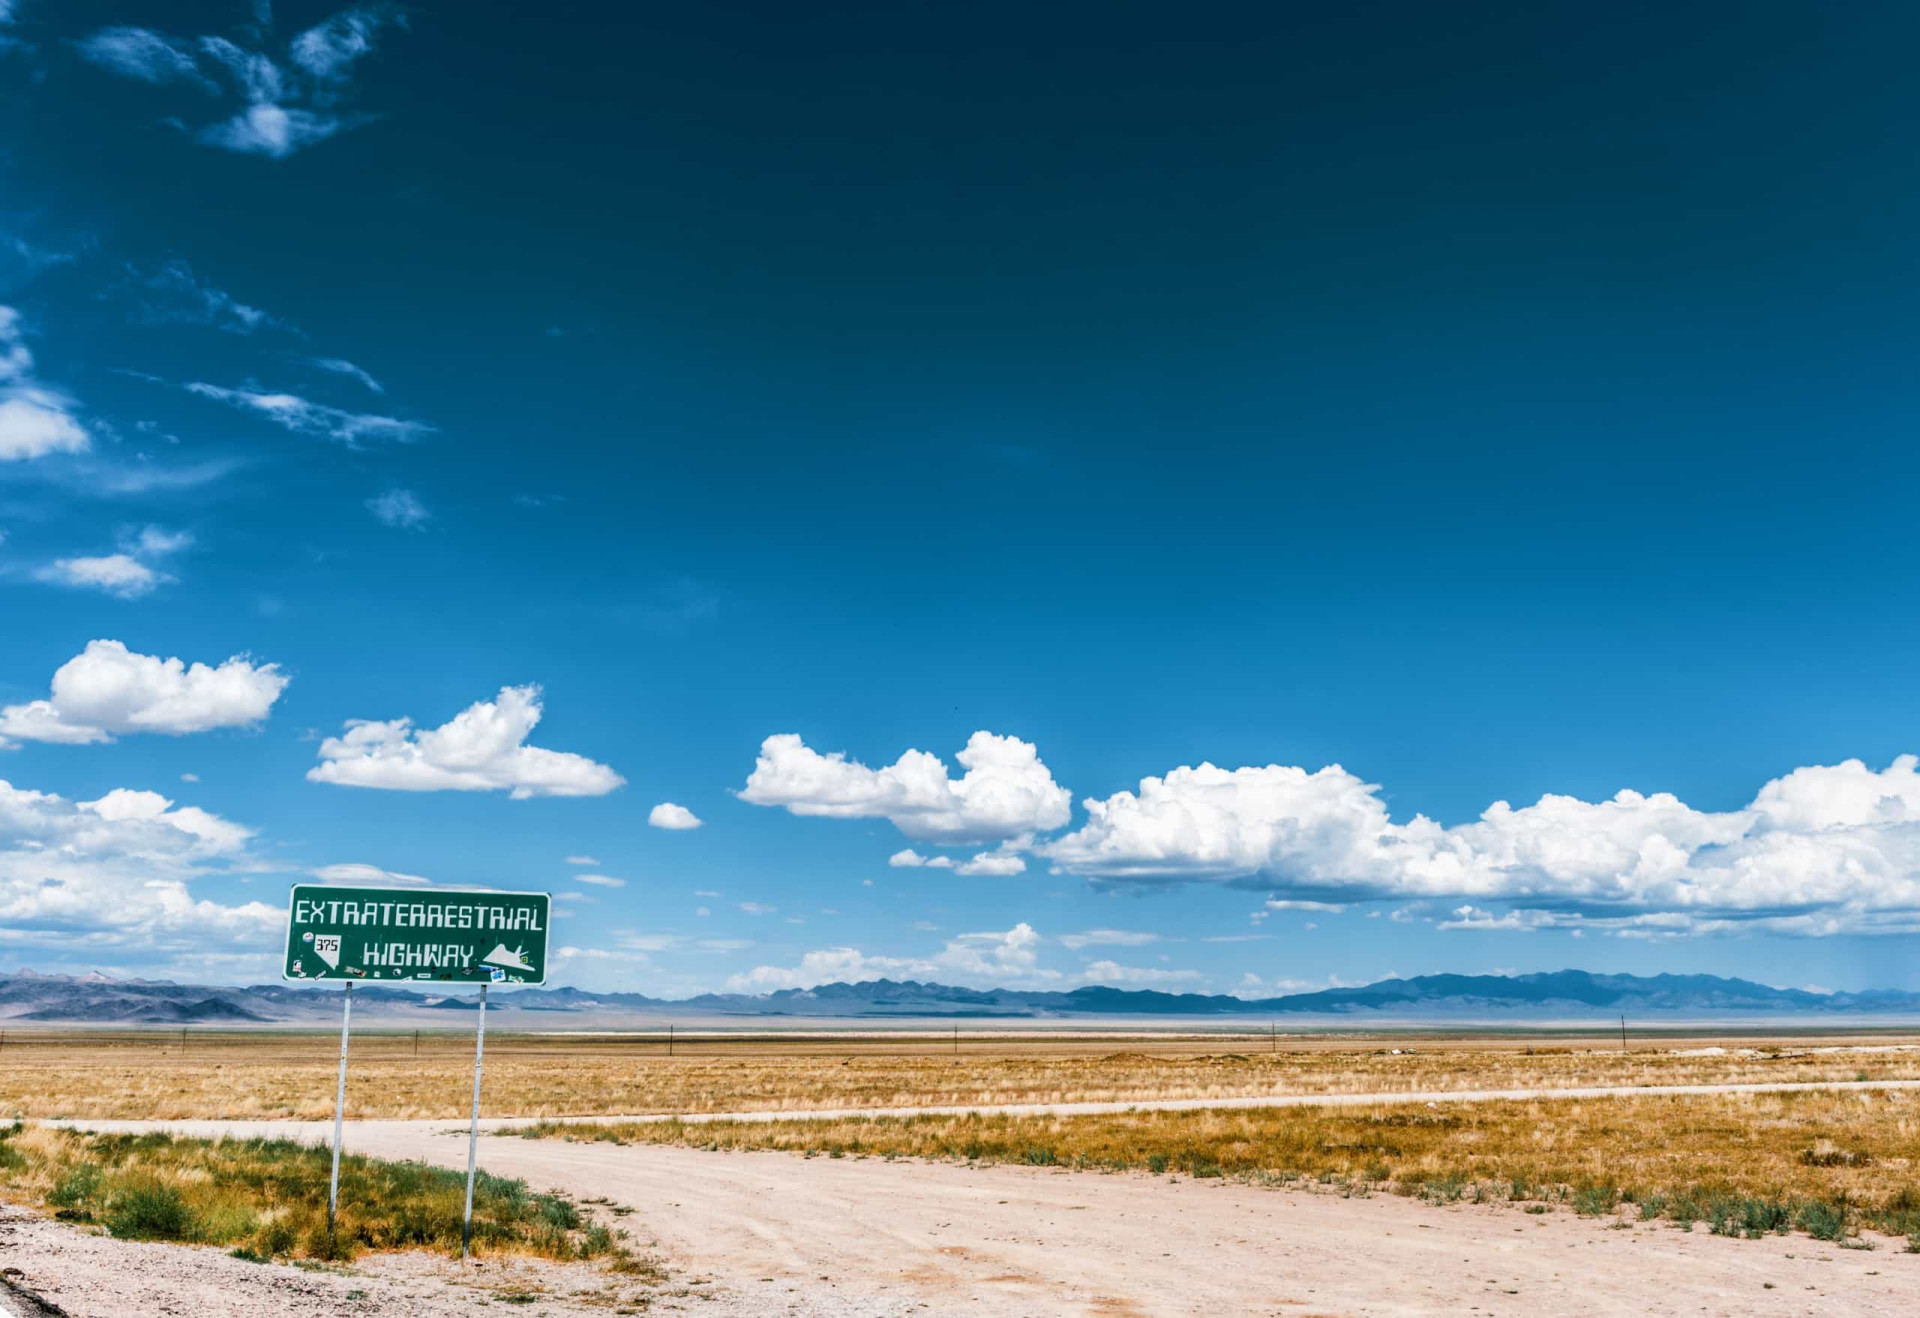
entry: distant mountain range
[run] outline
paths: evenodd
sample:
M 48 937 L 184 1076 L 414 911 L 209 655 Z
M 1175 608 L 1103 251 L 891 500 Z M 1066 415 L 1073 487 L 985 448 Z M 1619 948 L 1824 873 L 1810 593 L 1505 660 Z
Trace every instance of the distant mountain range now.
M 1261 999 L 1090 986 L 1065 992 L 969 988 L 883 979 L 756 995 L 710 994 L 673 1002 L 635 994 L 587 992 L 576 988 L 502 990 L 489 1003 L 526 1029 L 613 1028 L 692 1017 L 713 1021 L 781 1018 L 969 1021 L 1095 1018 L 1154 1018 L 1311 1017 L 1374 1021 L 1429 1020 L 1550 1020 L 1705 1016 L 1920 1017 L 1920 993 L 1890 990 L 1825 994 L 1708 975 L 1608 975 L 1568 970 L 1514 976 L 1441 974 Z M 41 975 L 25 971 L 0 977 L 0 1022 L 177 1026 L 202 1025 L 315 1024 L 336 1018 L 338 992 L 303 985 L 199 986 L 104 976 Z M 355 994 L 356 1014 L 386 1024 L 445 1025 L 450 1013 L 474 1010 L 475 995 L 362 985 Z

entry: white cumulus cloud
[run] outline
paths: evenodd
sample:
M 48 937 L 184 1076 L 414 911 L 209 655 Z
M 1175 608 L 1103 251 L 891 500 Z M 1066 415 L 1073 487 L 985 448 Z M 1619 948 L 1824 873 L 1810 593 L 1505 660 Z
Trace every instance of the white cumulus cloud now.
M 48 698 L 0 709 L 0 745 L 27 740 L 76 744 L 103 742 L 128 733 L 183 735 L 223 728 L 251 726 L 264 720 L 290 680 L 273 663 L 255 664 L 246 656 L 233 656 L 216 666 L 136 653 L 117 640 L 95 640 L 54 672 Z
M 907 848 L 892 854 L 888 862 L 891 867 L 902 868 L 933 868 L 952 869 L 955 863 L 949 856 L 926 856 L 911 848 Z
M 1024 921 L 1005 931 L 963 934 L 949 941 L 940 952 L 925 958 L 869 955 L 848 946 L 806 952 L 798 964 L 790 967 L 763 965 L 728 979 L 727 988 L 733 992 L 762 993 L 783 989 L 809 989 L 825 983 L 899 977 L 938 977 L 966 984 L 984 986 L 1051 983 L 1060 980 L 1060 974 L 1038 966 L 1038 948 L 1043 938 Z
M 998 850 L 978 854 L 970 859 L 955 866 L 955 873 L 966 876 L 1007 877 L 1024 872 L 1026 868 L 1026 859 L 1011 848 L 1004 847 Z
M 410 719 L 348 721 L 344 734 L 323 740 L 319 752 L 320 763 L 306 774 L 310 781 L 340 785 L 411 791 L 508 791 L 514 799 L 548 796 L 599 796 L 619 788 L 625 780 L 611 768 L 580 755 L 525 745 L 525 741 L 543 715 L 539 686 L 503 687 L 494 701 L 478 701 L 437 729 L 417 730 Z
M 118 788 L 95 800 L 78 802 L 0 781 L 0 946 L 70 952 L 115 949 L 126 959 L 155 959 L 170 955 L 205 958 L 230 947 L 252 951 L 276 943 L 284 927 L 284 908 L 256 901 L 230 905 L 195 897 L 190 886 L 197 877 L 252 867 L 246 848 L 252 830 L 195 807 L 181 806 L 155 792 Z
M 1315 772 L 1279 765 L 1228 770 L 1205 764 L 1142 780 L 1139 790 L 1085 803 L 1090 818 L 1082 828 L 1035 848 L 1063 871 L 1111 882 L 1241 881 L 1332 906 L 1356 899 L 1469 899 L 1449 927 L 1489 927 L 1489 901 L 1595 924 L 1614 919 L 1622 933 L 1749 928 L 1811 933 L 1886 931 L 1920 910 L 1920 761 L 1908 754 L 1877 771 L 1857 760 L 1798 769 L 1763 786 L 1748 807 L 1722 812 L 1699 811 L 1669 794 L 1625 790 L 1600 803 L 1553 794 L 1520 808 L 1496 801 L 1474 822 L 1447 827 L 1421 815 L 1394 823 L 1377 788 L 1336 765 Z M 1500 927 L 1539 927 L 1545 917 L 1522 916 Z
M 663 802 L 653 807 L 649 814 L 648 822 L 651 827 L 669 830 L 690 830 L 702 827 L 704 822 L 689 809 L 671 802 Z
M 1067 824 L 1070 815 L 1071 795 L 1054 781 L 1032 743 L 977 730 L 956 758 L 967 772 L 956 781 L 938 756 L 910 748 L 894 764 L 873 770 L 837 752 L 824 755 L 806 746 L 796 733 L 766 737 L 741 797 L 752 804 L 783 807 L 795 815 L 837 818 L 885 818 L 910 839 L 948 843 L 1001 843 Z

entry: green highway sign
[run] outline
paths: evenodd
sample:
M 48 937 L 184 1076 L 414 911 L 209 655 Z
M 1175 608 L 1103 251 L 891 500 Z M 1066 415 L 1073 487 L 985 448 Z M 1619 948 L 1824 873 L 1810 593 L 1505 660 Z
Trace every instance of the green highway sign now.
M 312 884 L 292 887 L 283 978 L 291 980 L 420 981 L 454 984 L 542 984 L 546 981 L 550 906 L 549 894 L 477 890 L 352 887 Z

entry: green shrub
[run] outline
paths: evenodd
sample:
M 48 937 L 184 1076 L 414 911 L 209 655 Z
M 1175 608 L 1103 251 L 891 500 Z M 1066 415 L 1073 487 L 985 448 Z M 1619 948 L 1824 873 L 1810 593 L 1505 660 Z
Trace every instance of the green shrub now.
M 1598 1216 L 1613 1212 L 1619 1202 L 1619 1194 L 1614 1186 L 1586 1186 L 1575 1192 L 1573 1202 L 1576 1213 L 1586 1216 Z
M 86 1162 L 74 1166 L 60 1176 L 47 1196 L 47 1203 L 65 1216 L 86 1218 L 91 1216 L 102 1178 L 101 1170 L 97 1164 Z
M 179 1191 L 173 1186 L 157 1180 L 146 1180 L 129 1185 L 114 1192 L 108 1201 L 105 1213 L 106 1226 L 113 1236 L 126 1239 L 182 1240 L 194 1235 L 194 1218 Z
M 557 1195 L 540 1195 L 535 1198 L 540 1220 L 549 1227 L 563 1231 L 576 1230 L 581 1226 L 580 1214 L 571 1202 Z
M 1834 1205 L 1819 1201 L 1811 1201 L 1802 1206 L 1797 1216 L 1797 1224 L 1815 1238 L 1835 1242 L 1843 1241 L 1846 1236 L 1846 1217 L 1843 1209 Z

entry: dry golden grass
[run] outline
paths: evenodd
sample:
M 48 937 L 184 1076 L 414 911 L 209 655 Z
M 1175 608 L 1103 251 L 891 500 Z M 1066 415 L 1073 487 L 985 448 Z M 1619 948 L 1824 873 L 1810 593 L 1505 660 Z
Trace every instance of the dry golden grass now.
M 1795 1224 L 1832 1240 L 1863 1225 L 1920 1239 L 1920 1093 L 1855 1091 L 1340 1107 L 1129 1113 L 1078 1117 L 936 1116 L 774 1122 L 606 1123 L 532 1126 L 526 1137 L 664 1143 L 727 1150 L 770 1149 L 815 1156 L 898 1156 L 1322 1183 L 1362 1194 L 1376 1189 L 1453 1200 L 1565 1203 L 1582 1211 L 1611 1213 L 1627 1202 L 1642 1216 L 1704 1222 L 1725 1234 L 1758 1234 Z
M 892 1036 L 717 1038 L 677 1042 L 671 1058 L 660 1039 L 489 1034 L 484 1110 L 497 1116 L 604 1115 L 1228 1097 L 1288 1093 L 1354 1093 L 1626 1085 L 1920 1078 L 1920 1049 L 1911 1035 L 1641 1038 L 1627 1051 L 1605 1038 L 1397 1034 L 1392 1036 L 961 1039 L 957 1057 L 949 1040 Z M 318 1032 L 193 1034 L 9 1032 L 0 1057 L 0 1117 L 325 1119 L 332 1111 L 338 1037 Z M 466 1114 L 471 1082 L 470 1034 L 368 1034 L 353 1039 L 348 1102 L 354 1117 L 457 1118 Z M 1726 1047 L 1725 1055 L 1700 1055 L 1698 1048 Z

